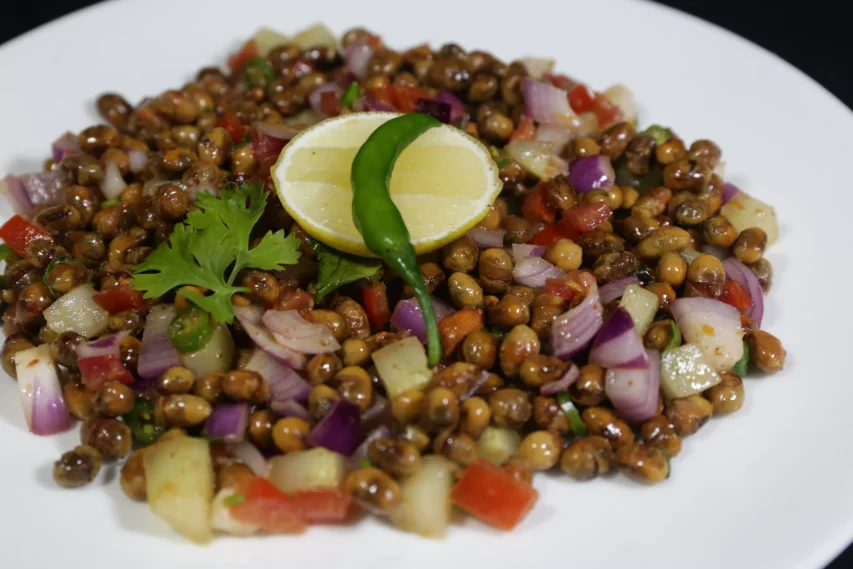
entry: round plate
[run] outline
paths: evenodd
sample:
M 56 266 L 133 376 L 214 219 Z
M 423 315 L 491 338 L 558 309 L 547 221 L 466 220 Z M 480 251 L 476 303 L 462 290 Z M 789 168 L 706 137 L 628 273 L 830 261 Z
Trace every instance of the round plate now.
M 536 477 L 540 502 L 522 525 L 510 534 L 488 528 L 472 519 L 463 520 L 440 542 L 400 532 L 378 520 L 366 520 L 355 527 L 313 528 L 302 537 L 222 538 L 200 548 L 178 537 L 142 505 L 124 498 L 111 465 L 93 486 L 76 492 L 56 488 L 51 479 L 51 463 L 75 442 L 76 434 L 43 439 L 27 433 L 12 381 L 0 385 L 0 434 L 6 455 L 0 477 L 4 492 L 0 514 L 0 558 L 3 566 L 64 564 L 133 569 L 198 565 L 222 567 L 239 565 L 317 567 L 553 566 L 554 562 L 584 568 L 633 566 L 662 568 L 819 568 L 853 536 L 853 455 L 847 452 L 853 381 L 846 376 L 850 318 L 846 221 L 853 204 L 844 170 L 853 155 L 853 114 L 804 75 L 772 55 L 719 28 L 656 5 L 622 0 L 491 2 L 486 10 L 481 3 L 433 0 L 402 12 L 376 0 L 327 0 L 321 3 L 207 0 L 204 4 L 166 0 L 108 2 L 50 24 L 0 48 L 4 85 L 0 98 L 0 171 L 23 172 L 38 169 L 49 152 L 49 142 L 66 129 L 77 131 L 98 120 L 93 103 L 99 92 L 118 91 L 132 101 L 184 83 L 202 66 L 221 61 L 262 24 L 289 33 L 322 18 L 338 33 L 354 25 L 367 25 L 396 48 L 419 42 L 457 42 L 470 49 L 484 48 L 507 60 L 526 55 L 556 56 L 559 69 L 601 89 L 620 80 L 636 91 L 642 124 L 672 124 L 686 140 L 708 137 L 724 148 L 728 179 L 778 208 L 782 237 L 769 253 L 776 272 L 764 326 L 782 339 L 789 353 L 786 369 L 775 377 L 747 379 L 745 407 L 732 417 L 713 420 L 685 442 L 668 481 L 648 488 L 620 476 L 581 484 L 558 474 Z

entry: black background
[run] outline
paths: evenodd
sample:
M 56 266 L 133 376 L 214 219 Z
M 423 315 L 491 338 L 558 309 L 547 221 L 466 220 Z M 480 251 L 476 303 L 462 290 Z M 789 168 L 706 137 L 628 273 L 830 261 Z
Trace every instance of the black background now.
M 849 107 L 853 107 L 853 76 L 850 72 L 850 61 L 853 54 L 853 36 L 842 8 L 846 3 L 836 0 L 812 0 L 808 2 L 749 0 L 667 0 L 661 2 L 722 26 L 774 52 L 808 74 L 833 93 Z M 6 3 L 0 23 L 0 44 L 47 21 L 95 2 L 84 0 L 41 0 L 37 2 L 18 3 Z M 853 567 L 853 546 L 830 565 L 830 569 Z M 602 37 L 606 39 L 606 24 L 602 30 Z M 638 35 L 642 35 L 642 29 L 638 27 Z

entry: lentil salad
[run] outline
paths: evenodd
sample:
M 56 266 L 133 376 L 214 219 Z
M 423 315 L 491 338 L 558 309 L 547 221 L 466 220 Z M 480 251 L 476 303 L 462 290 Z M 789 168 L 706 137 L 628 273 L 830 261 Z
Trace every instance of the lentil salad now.
M 102 461 L 123 459 L 121 487 L 133 499 L 148 499 L 153 511 L 189 537 L 203 541 L 212 529 L 235 534 L 302 531 L 306 524 L 350 520 L 351 502 L 410 531 L 436 536 L 445 529 L 451 502 L 497 527 L 513 527 L 537 499 L 529 485 L 532 472 L 556 467 L 580 481 L 618 470 L 649 484 L 665 479 L 683 438 L 697 431 L 711 416 L 739 410 L 747 365 L 769 374 L 782 368 L 785 352 L 776 338 L 758 328 L 773 269 L 762 253 L 777 236 L 771 209 L 723 182 L 719 147 L 704 139 L 688 146 L 669 128 L 638 129 L 624 89 L 598 94 L 532 60 L 505 65 L 486 54 L 449 46 L 394 52 L 363 30 L 346 33 L 340 53 L 329 45 L 286 43 L 265 52 L 257 39 L 229 61 L 230 74 L 204 69 L 195 82 L 133 107 L 114 94 L 97 101 L 106 123 L 57 141 L 54 163 L 39 177 L 18 179 L 29 201 L 15 206 L 33 216 L 14 218 L 0 233 L 7 243 L 3 367 L 21 383 L 23 362 L 38 362 L 27 369 L 56 377 L 62 407 L 82 422 L 81 445 L 58 460 L 54 475 L 60 485 L 80 486 L 95 478 Z M 287 135 L 322 116 L 387 109 L 425 112 L 491 144 L 505 189 L 476 230 L 420 260 L 422 278 L 434 297 L 445 359 L 415 388 L 382 372 L 389 356 L 417 362 L 424 323 L 401 280 L 382 267 L 331 252 L 292 223 L 279 201 L 259 193 Z M 238 210 L 264 203 L 244 248 L 247 254 L 269 237 L 277 240 L 271 268 L 249 265 L 230 274 L 232 323 L 204 302 L 219 290 L 190 284 L 148 299 L 134 286 L 141 266 L 190 221 L 189 211 L 207 215 L 226 196 Z M 252 330 L 274 330 L 270 313 L 285 313 L 311 340 L 338 348 L 297 350 L 291 337 L 281 344 L 293 354 L 259 343 Z M 177 495 L 197 498 L 195 525 L 174 518 L 175 494 L 161 495 L 165 482 L 187 482 Z M 210 479 L 208 496 L 169 463 L 173 454 L 198 461 Z M 331 258 L 355 277 L 321 296 L 322 267 Z M 71 427 L 68 419 L 44 427 L 30 403 L 31 428 L 39 434 Z M 476 491 L 484 487 L 501 488 L 498 511 Z M 160 371 L 150 353 L 178 358 Z M 652 385 L 643 400 L 624 386 Z M 311 96 L 332 82 L 341 92 Z M 33 184 L 56 192 L 34 193 Z

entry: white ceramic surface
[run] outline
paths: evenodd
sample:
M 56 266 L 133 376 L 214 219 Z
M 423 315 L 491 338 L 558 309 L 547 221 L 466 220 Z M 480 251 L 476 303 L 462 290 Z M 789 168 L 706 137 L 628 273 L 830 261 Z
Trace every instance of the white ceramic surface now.
M 346 528 L 314 528 L 299 538 L 219 539 L 202 549 L 178 538 L 142 504 L 130 503 L 121 493 L 114 468 L 108 467 L 93 486 L 77 492 L 59 489 L 51 481 L 51 463 L 75 442 L 76 434 L 41 439 L 26 432 L 14 383 L 0 377 L 0 488 L 0 566 L 146 569 L 185 566 L 425 568 L 462 566 L 598 568 L 602 567 L 814 569 L 824 564 L 853 537 L 853 457 L 850 452 L 852 381 L 845 373 L 851 335 L 847 217 L 853 206 L 847 171 L 853 152 L 853 113 L 807 77 L 774 56 L 719 28 L 654 4 L 626 0 L 490 2 L 439 0 L 412 3 L 340 0 L 318 2 L 137 0 L 106 3 L 67 17 L 0 47 L 0 172 L 24 172 L 38 168 L 48 154 L 50 141 L 67 128 L 77 131 L 96 121 L 93 100 L 102 91 L 119 91 L 132 101 L 183 83 L 200 67 L 218 61 L 262 24 L 288 33 L 320 19 L 337 31 L 363 24 L 382 34 L 389 46 L 405 47 L 428 39 L 434 46 L 453 40 L 468 48 L 485 48 L 505 59 L 526 55 L 557 56 L 560 69 L 599 88 L 621 80 L 633 88 L 640 104 L 640 123 L 672 124 L 685 139 L 709 137 L 723 146 L 730 181 L 777 206 L 783 236 L 769 253 L 777 275 L 767 303 L 765 327 L 782 338 L 789 354 L 785 371 L 772 378 L 748 378 L 745 407 L 732 417 L 713 420 L 685 443 L 668 481 L 653 487 L 640 486 L 620 477 L 579 484 L 559 475 L 536 478 L 541 501 L 519 530 L 505 534 L 468 519 L 454 528 L 443 542 L 420 539 L 373 520 Z

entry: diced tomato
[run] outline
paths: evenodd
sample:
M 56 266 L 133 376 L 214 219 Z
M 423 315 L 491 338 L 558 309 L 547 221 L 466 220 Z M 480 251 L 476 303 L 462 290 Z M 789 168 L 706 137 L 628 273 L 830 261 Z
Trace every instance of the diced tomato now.
M 482 329 L 484 322 L 482 310 L 469 308 L 465 308 L 442 319 L 438 324 L 441 339 L 445 356 L 452 354 L 463 340 L 470 334 L 477 330 Z
M 544 290 L 545 293 L 554 295 L 562 298 L 570 302 L 578 293 L 578 291 L 567 283 L 566 280 L 559 278 L 546 279 Z
M 575 205 L 563 212 L 561 221 L 557 223 L 568 233 L 583 233 L 592 231 L 610 218 L 613 212 L 603 203 L 597 201 L 596 203 Z
M 621 110 L 604 95 L 598 92 L 595 97 L 595 101 L 592 111 L 596 114 L 600 128 L 605 128 L 611 126 L 621 120 L 622 116 Z
M 228 57 L 227 64 L 232 73 L 237 73 L 242 71 L 247 61 L 259 56 L 257 45 L 254 39 L 250 39 L 238 51 L 233 53 Z
M 575 113 L 582 113 L 592 111 L 595 106 L 595 96 L 584 84 L 576 84 L 568 93 L 568 98 L 570 106 Z
M 558 224 L 549 225 L 538 232 L 528 241 L 529 244 L 550 247 L 554 245 L 559 239 L 571 239 L 574 241 L 579 238 L 579 233 L 569 230 L 558 223 Z
M 385 284 L 380 281 L 372 286 L 363 290 L 363 302 L 373 331 L 377 332 L 383 329 L 390 319 L 391 314 Z
M 428 94 L 424 89 L 407 86 L 391 86 L 393 93 L 396 106 L 401 112 L 406 113 L 414 112 L 417 101 L 422 98 L 428 98 Z
M 326 91 L 321 93 L 320 102 L 320 108 L 323 113 L 329 117 L 338 116 L 341 111 L 340 100 L 338 94 L 332 91 Z
M 485 522 L 505 530 L 513 529 L 534 506 L 538 498 L 538 492 L 529 485 L 519 481 L 499 467 L 485 460 L 479 460 L 468 465 L 452 488 L 451 495 L 452 502 L 464 510 Z
M 512 133 L 510 137 L 510 142 L 522 140 L 531 140 L 534 138 L 536 131 L 534 120 L 528 116 L 523 116 L 518 125 Z
M 269 192 L 274 192 L 275 188 L 270 177 L 270 171 L 278 159 L 278 155 L 272 155 L 260 160 L 257 174 L 255 179 L 264 181 L 264 189 Z
M 726 280 L 724 290 L 720 300 L 734 307 L 739 311 L 743 313 L 750 309 L 753 305 L 752 300 L 747 290 L 737 281 L 730 279 Z
M 130 372 L 123 364 L 118 354 L 108 354 L 110 355 L 95 356 L 78 360 L 78 364 L 81 374 L 81 378 L 83 385 L 94 391 L 100 390 L 105 383 L 112 382 L 117 382 L 125 384 L 131 384 L 135 382 L 134 378 Z
M 30 242 L 36 239 L 45 239 L 52 240 L 51 234 L 35 223 L 27 219 L 20 215 L 16 214 L 0 227 L 0 238 L 16 253 L 22 257 L 26 258 L 26 250 Z
M 215 125 L 224 128 L 228 133 L 233 143 L 241 142 L 246 136 L 249 129 L 241 123 L 236 114 L 229 112 L 224 112 Z
M 370 88 L 369 92 L 371 97 L 378 103 L 385 106 L 396 109 L 397 108 L 394 88 L 389 84 L 382 86 Z
M 526 219 L 532 223 L 541 222 L 547 224 L 555 223 L 557 211 L 548 204 L 547 195 L 547 184 L 540 182 L 525 198 L 521 208 L 521 212 Z
M 143 293 L 133 289 L 132 285 L 120 285 L 103 289 L 92 298 L 97 304 L 112 314 L 126 310 L 136 310 L 142 314 L 146 314 L 150 307 L 150 301 L 143 299 Z
M 327 488 L 323 489 L 298 490 L 293 493 L 291 500 L 295 509 L 307 524 L 325 524 L 346 523 L 350 518 L 352 510 L 352 499 L 349 493 L 340 490 Z
M 565 75 L 559 74 L 546 74 L 543 75 L 543 79 L 549 82 L 556 87 L 568 91 L 578 84 L 576 81 Z
M 251 477 L 239 485 L 239 492 L 243 497 L 243 501 L 230 507 L 230 513 L 236 520 L 255 525 L 270 533 L 288 534 L 301 533 L 305 530 L 305 522 L 291 499 L 265 478 L 259 477 Z
M 286 141 L 265 134 L 252 127 L 251 132 L 253 156 L 259 161 L 273 157 L 277 158 L 282 149 L 285 145 Z

